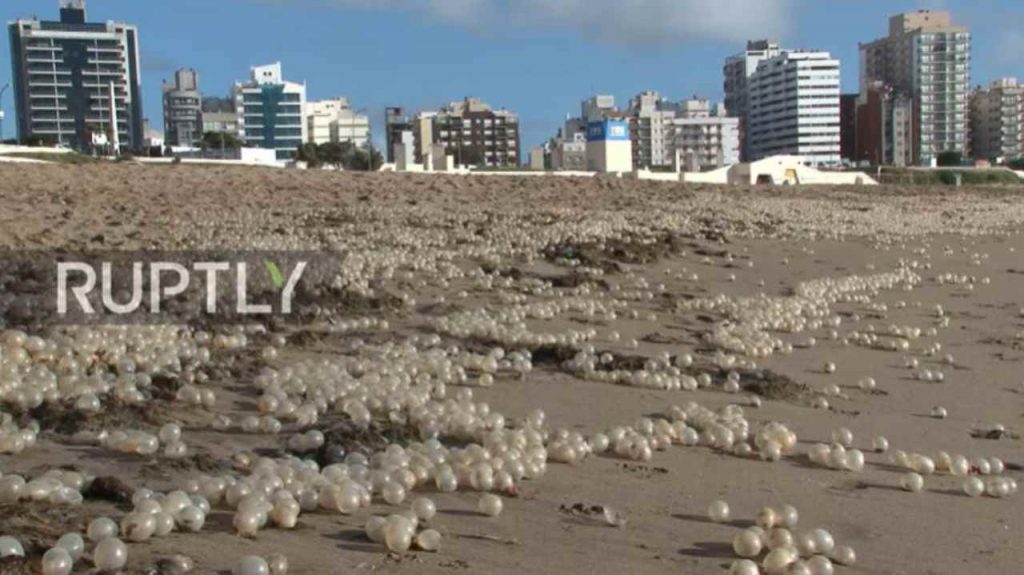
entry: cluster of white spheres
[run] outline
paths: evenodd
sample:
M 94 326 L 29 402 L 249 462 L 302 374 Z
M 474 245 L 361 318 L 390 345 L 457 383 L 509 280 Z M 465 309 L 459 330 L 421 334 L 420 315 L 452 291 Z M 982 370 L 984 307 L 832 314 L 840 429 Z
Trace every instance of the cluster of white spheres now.
M 856 553 L 849 546 L 837 545 L 831 533 L 824 529 L 818 528 L 801 533 L 794 532 L 799 520 L 799 514 L 796 508 L 790 505 L 785 505 L 779 508 L 765 507 L 757 514 L 755 525 L 735 534 L 732 541 L 732 548 L 738 559 L 730 565 L 730 574 L 773 575 L 789 575 L 806 573 L 814 575 L 834 573 L 834 564 L 851 565 L 856 562 Z
M 813 445 L 808 452 L 808 459 L 815 464 L 832 469 L 859 473 L 863 471 L 865 466 L 865 455 L 861 450 L 854 448 L 849 449 L 841 443 L 836 442 L 830 445 L 821 443 Z M 852 434 L 848 436 L 842 432 L 850 430 L 840 430 L 840 439 L 849 439 L 852 444 Z
M 39 502 L 45 502 L 55 505 L 80 505 L 83 501 L 82 490 L 89 486 L 94 478 L 90 475 L 74 471 L 52 469 L 29 481 L 17 474 L 4 475 L 0 480 L 0 503 L 10 504 L 25 500 Z

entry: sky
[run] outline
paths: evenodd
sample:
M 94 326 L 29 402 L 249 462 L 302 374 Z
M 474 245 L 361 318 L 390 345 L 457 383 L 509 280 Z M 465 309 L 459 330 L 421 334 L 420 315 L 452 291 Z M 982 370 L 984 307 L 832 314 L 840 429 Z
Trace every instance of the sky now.
M 643 90 L 654 90 L 675 101 L 696 95 L 718 101 L 722 98 L 722 68 L 725 57 L 743 51 L 746 39 L 776 38 L 787 48 L 828 50 L 841 61 L 844 92 L 856 92 L 858 83 L 858 44 L 886 35 L 888 16 L 904 11 L 925 8 L 951 10 L 955 21 L 970 26 L 973 34 L 972 82 L 980 85 L 1003 76 L 1024 76 L 1024 15 L 1020 0 L 618 0 L 87 0 L 89 21 L 117 20 L 136 24 L 140 29 L 144 111 L 156 128 L 162 123 L 160 84 L 182 66 L 199 70 L 203 94 L 225 96 L 234 81 L 248 79 L 249 67 L 281 60 L 287 80 L 307 83 L 310 100 L 343 96 L 370 115 L 378 146 L 382 144 L 384 107 L 401 105 L 414 111 L 436 108 L 471 95 L 520 113 L 523 152 L 554 135 L 568 113 L 578 114 L 580 101 L 595 93 L 613 94 L 621 105 Z M 0 14 L 5 21 L 36 16 L 42 19 L 58 19 L 58 0 L 2 0 Z M 10 79 L 9 41 L 0 42 L 0 86 Z M 14 136 L 13 101 L 9 90 L 1 101 L 9 119 L 3 124 L 4 137 Z

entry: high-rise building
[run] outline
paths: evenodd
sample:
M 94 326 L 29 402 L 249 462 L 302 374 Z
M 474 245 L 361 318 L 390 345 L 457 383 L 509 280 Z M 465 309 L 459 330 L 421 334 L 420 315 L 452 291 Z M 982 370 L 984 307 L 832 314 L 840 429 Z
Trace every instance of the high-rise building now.
M 253 67 L 250 82 L 235 84 L 234 95 L 239 116 L 239 135 L 247 146 L 275 150 L 278 160 L 290 159 L 295 155 L 299 146 L 306 141 L 307 126 L 304 115 L 306 99 L 306 85 L 283 80 L 281 63 Z
M 749 78 L 753 75 L 761 61 L 778 56 L 782 51 L 778 42 L 770 40 L 759 40 L 748 42 L 746 51 L 728 58 L 724 67 L 724 104 L 729 115 L 739 119 L 739 129 L 741 144 L 741 161 L 750 161 L 749 140 L 747 136 L 747 115 L 749 111 L 749 101 L 748 84 Z
M 857 126 L 856 117 L 859 94 L 842 94 L 840 97 L 840 155 L 843 161 L 854 161 L 856 154 L 856 132 Z
M 463 101 L 450 103 L 447 107 L 437 112 L 420 113 L 414 124 L 414 129 L 418 162 L 424 162 L 426 154 L 434 154 L 435 144 L 443 144 L 447 155 L 453 156 L 457 165 L 494 166 L 520 166 L 520 139 L 518 114 L 507 110 L 494 108 L 477 98 L 467 98 Z
M 894 16 L 889 20 L 889 36 L 860 46 L 862 93 L 875 82 L 880 82 L 913 99 L 915 130 L 912 154 L 915 164 L 929 165 L 943 152 L 967 153 L 968 131 L 971 35 L 967 27 L 954 25 L 949 12 L 921 10 Z
M 673 164 L 688 172 L 696 172 L 714 169 L 738 163 L 740 159 L 740 150 L 739 119 L 727 116 L 727 111 L 722 103 L 712 107 L 707 99 L 692 99 L 678 103 L 676 115 L 672 120 L 672 139 L 670 150 L 674 157 Z
M 350 142 L 359 147 L 367 145 L 370 139 L 370 124 L 369 117 L 353 110 L 345 97 L 335 99 L 309 102 L 306 106 L 307 136 L 309 142 L 319 144 L 345 142 Z
M 825 51 L 783 51 L 780 55 L 763 60 L 748 81 L 749 104 L 747 131 L 751 161 L 774 155 L 798 155 L 813 165 L 839 164 L 840 157 L 840 63 Z
M 972 94 L 970 100 L 970 118 L 971 150 L 974 157 L 980 159 L 1015 159 L 1024 157 L 1024 87 L 1014 78 L 1004 78 L 993 81 L 988 88 L 978 88 Z
M 880 82 L 876 82 L 864 88 L 858 99 L 856 115 L 856 150 L 853 159 L 857 162 L 867 162 L 873 165 L 911 166 L 915 164 L 914 151 L 914 144 L 916 129 L 916 116 L 913 101 L 911 97 Z
M 663 100 L 658 92 L 646 91 L 636 96 L 630 103 L 631 126 L 633 165 L 639 168 L 670 167 L 674 165 L 673 141 L 673 127 L 672 122 L 676 116 L 675 104 Z
M 199 87 L 199 74 L 193 69 L 180 69 L 175 74 L 174 82 L 164 83 L 163 88 L 164 136 L 166 145 L 172 146 L 197 147 L 203 138 L 202 98 Z
M 60 21 L 42 21 L 35 19 L 20 19 L 9 24 L 14 93 L 17 115 L 18 141 L 38 139 L 79 149 L 87 149 L 96 144 L 116 145 L 125 150 L 143 147 L 144 138 L 138 29 L 134 26 L 117 22 L 87 23 L 85 0 L 63 0 L 60 5 Z
M 394 163 L 398 161 L 395 155 L 395 145 L 404 143 L 403 134 L 413 132 L 413 122 L 411 117 L 400 107 L 388 107 L 385 111 L 385 128 L 386 158 L 389 163 Z M 408 162 L 412 163 L 413 159 Z

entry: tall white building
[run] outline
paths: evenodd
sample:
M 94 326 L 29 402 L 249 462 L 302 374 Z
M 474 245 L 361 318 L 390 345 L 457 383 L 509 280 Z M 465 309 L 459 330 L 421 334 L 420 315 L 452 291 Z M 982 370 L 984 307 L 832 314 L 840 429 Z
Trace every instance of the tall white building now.
M 306 85 L 283 80 L 280 62 L 270 65 L 253 67 L 250 82 L 236 84 L 233 91 L 239 116 L 239 136 L 247 146 L 275 150 L 278 160 L 293 158 L 301 144 L 307 141 L 307 125 L 304 114 L 306 102 Z
M 749 159 L 749 141 L 746 135 L 747 116 L 749 111 L 748 84 L 749 78 L 753 75 L 761 61 L 778 56 L 782 51 L 778 42 L 770 40 L 759 40 L 748 42 L 746 51 L 728 58 L 724 67 L 724 105 L 729 115 L 739 119 L 739 128 L 741 143 L 741 159 L 745 161 Z
M 944 152 L 959 152 L 963 154 L 967 151 L 970 78 L 970 32 L 966 27 L 953 25 L 950 13 L 941 11 L 920 10 L 890 17 L 888 36 L 860 46 L 861 93 L 876 82 L 882 82 L 901 94 L 912 97 L 914 106 L 914 130 L 913 155 L 917 164 L 928 165 Z
M 803 157 L 807 163 L 814 165 L 839 164 L 841 160 L 840 141 L 840 62 L 825 51 L 784 51 L 777 56 L 761 61 L 748 82 L 749 95 L 748 132 L 751 159 L 756 160 L 775 155 L 795 155 Z
M 324 144 L 330 142 L 351 142 L 360 148 L 368 143 L 370 136 L 370 124 L 369 117 L 353 110 L 345 97 L 335 99 L 309 102 L 306 106 L 307 137 L 309 143 Z
M 970 117 L 971 147 L 974 157 L 982 159 L 1016 159 L 1024 156 L 1024 87 L 1014 78 L 1003 78 L 992 82 L 988 88 L 979 89 L 972 93 L 970 101 Z

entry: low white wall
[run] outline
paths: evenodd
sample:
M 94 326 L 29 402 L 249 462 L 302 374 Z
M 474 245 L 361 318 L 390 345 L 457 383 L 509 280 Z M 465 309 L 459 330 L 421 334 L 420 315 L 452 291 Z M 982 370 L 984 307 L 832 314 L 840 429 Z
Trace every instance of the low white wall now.
M 51 154 L 66 154 L 71 152 L 71 150 L 64 148 L 40 147 L 33 147 L 16 145 L 0 144 L 0 155 L 20 153 Z

